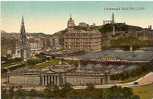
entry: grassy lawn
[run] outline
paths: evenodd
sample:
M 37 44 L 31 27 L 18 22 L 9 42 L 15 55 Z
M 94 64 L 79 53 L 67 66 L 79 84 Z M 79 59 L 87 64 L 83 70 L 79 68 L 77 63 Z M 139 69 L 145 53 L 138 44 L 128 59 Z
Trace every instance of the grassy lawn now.
M 11 63 L 2 64 L 2 67 L 8 67 L 12 65 L 19 64 L 22 62 L 13 62 Z
M 35 68 L 43 68 L 47 67 L 51 65 L 54 65 L 59 64 L 59 60 L 55 59 L 52 59 L 46 62 L 40 63 L 39 63 L 33 66 Z
M 142 77 L 146 75 L 146 73 L 143 73 L 143 74 L 133 77 L 131 77 L 127 79 L 121 81 L 121 83 L 126 83 L 131 82 L 137 80 Z
M 150 85 L 142 86 L 134 88 L 133 89 L 134 94 L 141 96 L 140 97 L 140 99 L 153 99 L 153 84 Z
M 12 63 L 2 64 L 2 66 L 4 69 L 8 69 L 17 68 L 23 66 L 24 66 L 23 62 L 14 62 Z

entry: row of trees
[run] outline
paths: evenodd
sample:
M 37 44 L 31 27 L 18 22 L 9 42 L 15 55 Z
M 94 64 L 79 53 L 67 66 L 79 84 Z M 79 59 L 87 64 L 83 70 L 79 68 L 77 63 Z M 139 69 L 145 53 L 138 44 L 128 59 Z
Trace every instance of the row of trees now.
M 147 40 L 139 40 L 139 39 L 135 37 L 130 36 L 128 37 L 121 37 L 117 39 L 113 40 L 111 40 L 111 46 L 114 47 L 118 47 L 127 48 L 128 50 L 132 50 L 140 47 L 151 46 L 153 46 L 152 42 Z
M 54 99 L 85 99 L 140 99 L 139 96 L 133 94 L 133 90 L 130 88 L 125 87 L 123 88 L 118 86 L 114 86 L 110 88 L 104 89 L 95 89 L 93 84 L 88 84 L 86 89 L 81 89 L 75 90 L 73 89 L 71 84 L 67 83 L 65 84 L 59 88 L 59 87 L 55 85 L 53 86 L 49 86 L 51 85 L 46 86 L 46 87 L 43 92 L 37 91 L 33 89 L 30 91 L 26 91 L 22 89 L 20 89 L 16 91 L 13 90 L 13 88 L 10 88 L 9 93 L 10 94 L 9 96 L 7 92 L 2 89 L 2 98 L 5 99 L 13 99 L 11 98 L 7 98 L 5 97 L 7 96 L 16 97 L 21 96 L 25 97 L 26 96 L 49 97 L 54 97 Z M 3 98 L 4 96 L 5 98 Z
M 44 61 L 41 59 L 30 59 L 25 62 L 21 60 L 23 59 L 19 58 L 16 58 L 14 59 L 10 59 L 5 62 L 7 63 L 2 64 L 2 72 L 6 72 L 8 70 L 15 70 L 15 69 L 27 66 L 32 66 L 42 62 Z
M 20 58 L 12 58 L 14 59 L 6 57 L 1 57 L 1 61 L 5 62 L 1 64 L 8 64 L 20 62 L 23 60 Z
M 32 58 L 27 60 L 26 62 L 24 61 L 20 58 L 14 58 L 2 57 L 1 60 L 3 61 L 2 66 L 2 71 L 4 71 L 4 72 L 8 70 L 6 69 L 13 70 L 21 67 L 28 66 L 32 66 L 42 62 L 46 62 L 45 61 L 50 59 L 48 58 L 47 58 L 43 55 L 41 53 L 37 55 L 36 54 L 36 58 Z

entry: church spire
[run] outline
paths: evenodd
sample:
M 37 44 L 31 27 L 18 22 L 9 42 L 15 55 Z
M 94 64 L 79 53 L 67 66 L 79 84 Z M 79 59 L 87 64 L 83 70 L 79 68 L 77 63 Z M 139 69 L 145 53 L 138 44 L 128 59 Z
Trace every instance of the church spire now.
M 21 31 L 20 29 L 21 34 L 24 33 L 24 35 L 26 31 L 25 31 L 24 18 L 22 15 L 21 26 Z
M 30 56 L 30 49 L 28 40 L 27 35 L 25 30 L 24 19 L 22 15 L 21 25 L 20 34 L 21 46 L 20 44 L 21 52 L 21 57 L 23 60 L 27 60 Z

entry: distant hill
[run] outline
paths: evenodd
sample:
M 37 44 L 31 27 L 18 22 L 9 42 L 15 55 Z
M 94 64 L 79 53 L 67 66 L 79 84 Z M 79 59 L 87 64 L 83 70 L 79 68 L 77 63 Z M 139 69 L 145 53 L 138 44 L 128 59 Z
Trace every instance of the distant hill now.
M 51 37 L 51 35 L 50 34 L 40 33 L 28 33 L 28 35 L 41 37 Z
M 122 23 L 117 23 L 115 24 L 114 24 L 116 32 L 117 31 L 126 31 L 124 32 L 133 31 L 140 31 L 144 29 L 142 27 L 129 25 Z M 113 30 L 112 26 L 113 28 L 113 24 L 105 24 L 107 25 L 98 26 L 99 31 L 103 33 L 104 31 L 104 33 L 109 32 L 111 32 Z
M 19 33 L 11 32 L 1 31 L 1 36 L 4 37 L 8 37 L 6 38 L 13 36 L 11 37 L 16 37 L 17 35 L 17 37 L 21 34 Z M 51 35 L 49 34 L 37 32 L 33 32 L 35 33 L 27 33 L 28 36 L 32 36 L 45 37 L 51 37 Z
M 111 32 L 113 28 L 112 29 L 113 25 L 111 24 L 106 24 L 104 25 L 97 26 L 91 27 L 85 27 L 75 26 L 74 29 L 81 30 L 89 30 L 96 29 L 100 31 L 102 33 L 104 33 Z M 115 30 L 118 31 L 126 31 L 124 32 L 133 31 L 140 31 L 144 29 L 144 28 L 138 26 L 128 25 L 124 23 L 116 23 L 115 26 Z M 55 36 L 62 35 L 66 32 L 67 29 L 63 30 L 62 30 L 53 34 L 54 36 L 57 35 Z

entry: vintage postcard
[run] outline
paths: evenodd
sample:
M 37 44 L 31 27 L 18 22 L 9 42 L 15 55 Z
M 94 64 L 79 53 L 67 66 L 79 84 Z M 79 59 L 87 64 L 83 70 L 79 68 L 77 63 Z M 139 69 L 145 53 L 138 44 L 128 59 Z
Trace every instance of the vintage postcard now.
M 1 98 L 4 99 L 153 99 L 153 2 L 151 1 L 94 1 L 1 1 Z

